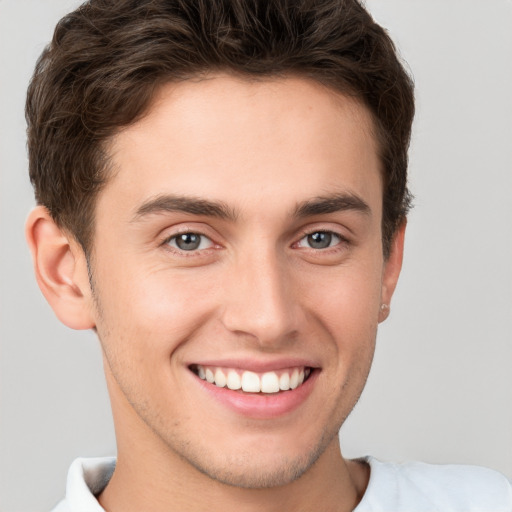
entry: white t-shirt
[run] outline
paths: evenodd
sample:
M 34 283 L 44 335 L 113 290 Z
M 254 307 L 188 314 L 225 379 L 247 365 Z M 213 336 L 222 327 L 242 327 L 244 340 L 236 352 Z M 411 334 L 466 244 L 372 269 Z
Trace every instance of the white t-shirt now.
M 512 483 L 499 473 L 482 467 L 454 465 L 434 465 L 417 462 L 411 462 L 402 464 L 384 463 L 372 457 L 363 458 L 371 466 L 370 479 L 364 497 L 354 512 L 512 512 Z M 72 463 L 68 475 L 65 499 L 58 504 L 51 512 L 105 512 L 94 496 L 101 492 L 111 477 L 115 467 L 115 458 L 104 458 L 84 459 L 79 458 Z

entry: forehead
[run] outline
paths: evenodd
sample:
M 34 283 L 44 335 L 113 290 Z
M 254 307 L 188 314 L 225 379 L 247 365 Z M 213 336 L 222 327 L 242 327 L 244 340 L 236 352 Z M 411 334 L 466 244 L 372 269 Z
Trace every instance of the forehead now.
M 165 85 L 158 92 L 147 114 L 136 123 L 124 129 L 113 138 L 109 149 L 116 172 L 99 199 L 99 207 L 103 196 L 109 196 L 109 201 L 121 196 L 135 208 L 152 196 L 169 193 L 223 201 L 235 208 L 256 206 L 299 203 L 313 196 L 320 196 L 336 192 L 372 195 L 376 188 L 381 196 L 380 166 L 371 117 L 367 109 L 355 100 L 312 81 L 299 78 L 286 78 L 252 81 L 226 75 L 218 75 L 197 80 Z

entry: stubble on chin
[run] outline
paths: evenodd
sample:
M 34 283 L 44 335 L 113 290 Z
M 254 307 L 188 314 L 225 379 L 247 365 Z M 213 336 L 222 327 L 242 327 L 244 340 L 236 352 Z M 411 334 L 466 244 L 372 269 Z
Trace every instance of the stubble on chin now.
M 211 462 L 211 455 L 205 450 L 198 454 L 192 454 L 180 455 L 180 457 L 197 470 L 211 479 L 225 485 L 242 489 L 268 489 L 287 485 L 299 479 L 314 465 L 337 435 L 338 431 L 323 436 L 319 443 L 307 453 L 293 458 L 280 456 L 277 461 L 262 461 L 254 456 L 254 453 L 241 453 L 226 457 L 222 463 L 215 464 Z

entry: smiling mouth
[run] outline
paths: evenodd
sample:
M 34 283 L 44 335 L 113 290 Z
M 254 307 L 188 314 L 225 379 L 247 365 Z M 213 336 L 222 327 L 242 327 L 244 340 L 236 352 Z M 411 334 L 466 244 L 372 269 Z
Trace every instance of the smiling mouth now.
M 248 393 L 252 393 L 271 394 L 293 390 L 301 386 L 310 376 L 313 370 L 311 367 L 297 367 L 275 371 L 271 371 L 260 373 L 232 368 L 226 368 L 206 366 L 195 364 L 189 367 L 194 374 L 201 379 L 220 388 L 227 388 L 234 391 L 242 391 Z

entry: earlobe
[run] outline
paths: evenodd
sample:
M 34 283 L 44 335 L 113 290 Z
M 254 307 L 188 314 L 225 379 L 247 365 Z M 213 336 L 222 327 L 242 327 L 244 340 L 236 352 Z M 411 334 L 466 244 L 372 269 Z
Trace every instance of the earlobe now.
M 95 325 L 91 311 L 91 293 L 88 275 L 86 258 L 80 245 L 60 229 L 49 214 L 46 208 L 38 206 L 30 213 L 26 223 L 25 233 L 27 241 L 31 251 L 36 279 L 41 290 L 46 299 L 61 322 L 73 329 L 92 329 Z
M 391 300 L 398 281 L 402 265 L 404 246 L 406 223 L 405 219 L 396 232 L 391 245 L 389 257 L 384 263 L 381 294 L 381 307 L 379 313 L 379 322 L 383 321 L 389 316 Z

